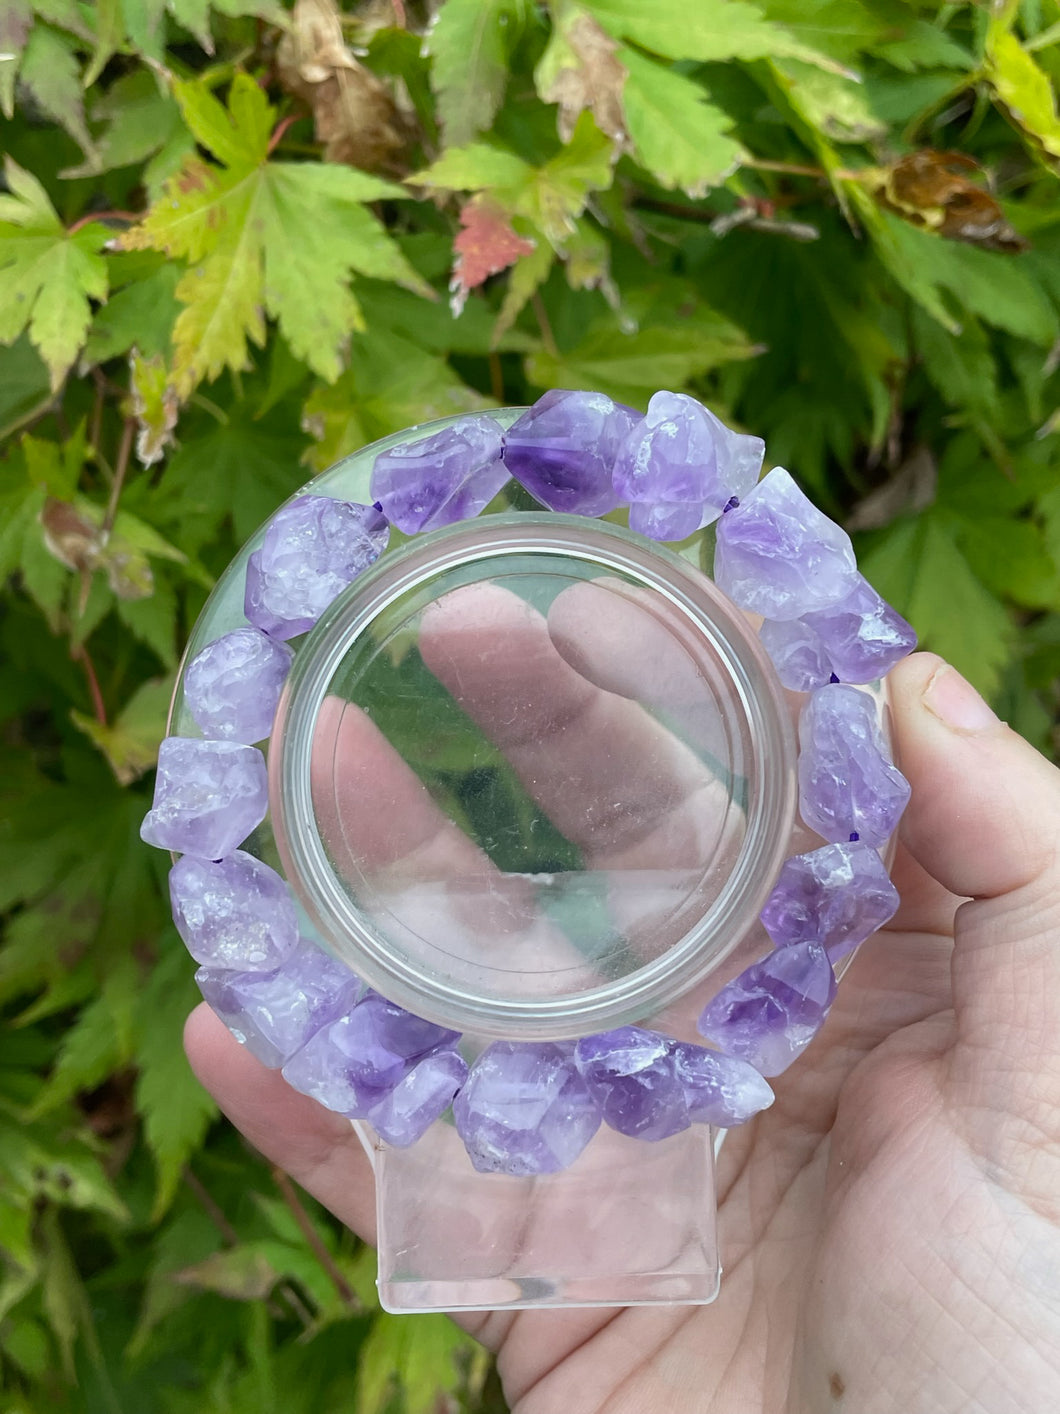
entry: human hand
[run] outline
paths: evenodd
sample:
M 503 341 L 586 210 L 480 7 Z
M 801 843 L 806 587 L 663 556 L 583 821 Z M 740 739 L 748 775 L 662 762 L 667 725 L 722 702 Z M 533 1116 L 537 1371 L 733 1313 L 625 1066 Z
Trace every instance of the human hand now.
M 822 1414 L 829 1410 L 1042 1414 L 1060 1404 L 1060 953 L 1055 949 L 1059 907 L 1060 775 L 984 709 L 940 660 L 920 654 L 894 670 L 892 690 L 901 761 L 914 789 L 895 872 L 903 907 L 890 926 L 865 945 L 846 976 L 825 1028 L 808 1056 L 777 1082 L 777 1103 L 758 1120 L 729 1134 L 719 1162 L 719 1234 L 726 1275 L 714 1306 L 497 1312 L 466 1317 L 463 1323 L 497 1352 L 508 1399 L 518 1414 L 690 1414 L 694 1410 Z M 189 1020 L 186 1046 L 196 1073 L 249 1140 L 369 1241 L 375 1222 L 369 1164 L 347 1122 L 297 1093 L 243 1051 L 211 1013 L 200 1007 Z

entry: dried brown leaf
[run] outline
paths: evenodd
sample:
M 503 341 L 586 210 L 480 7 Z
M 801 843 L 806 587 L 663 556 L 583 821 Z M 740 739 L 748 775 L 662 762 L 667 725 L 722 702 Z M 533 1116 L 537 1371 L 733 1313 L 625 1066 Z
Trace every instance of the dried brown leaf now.
M 1008 221 L 995 197 L 971 177 L 983 177 L 982 168 L 965 153 L 923 149 L 901 159 L 880 172 L 876 195 L 880 203 L 914 225 L 935 231 L 942 236 L 994 250 L 1014 253 L 1026 248 L 1027 242 Z
M 553 42 L 538 71 L 539 92 L 542 100 L 559 104 L 558 127 L 562 141 L 568 142 L 580 113 L 588 108 L 592 113 L 600 130 L 619 144 L 625 145 L 627 137 L 622 97 L 627 71 L 616 57 L 619 45 L 590 14 L 578 10 L 554 32 Z
M 324 145 L 324 159 L 370 171 L 398 172 L 404 168 L 400 159 L 410 138 L 409 123 L 384 83 L 356 60 L 345 41 L 340 14 L 332 0 L 296 0 L 289 29 L 281 39 L 277 52 L 277 71 L 282 85 L 312 109 L 317 139 Z

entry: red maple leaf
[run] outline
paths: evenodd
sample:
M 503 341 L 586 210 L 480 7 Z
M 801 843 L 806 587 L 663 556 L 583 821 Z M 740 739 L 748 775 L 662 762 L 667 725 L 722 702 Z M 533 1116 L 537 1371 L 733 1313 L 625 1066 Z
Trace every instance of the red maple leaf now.
M 450 287 L 453 293 L 454 311 L 459 313 L 470 290 L 481 284 L 490 276 L 508 267 L 521 257 L 530 254 L 535 248 L 534 242 L 519 236 L 510 224 L 507 214 L 497 205 L 479 196 L 469 201 L 460 211 L 461 230 L 454 242 L 455 259 Z

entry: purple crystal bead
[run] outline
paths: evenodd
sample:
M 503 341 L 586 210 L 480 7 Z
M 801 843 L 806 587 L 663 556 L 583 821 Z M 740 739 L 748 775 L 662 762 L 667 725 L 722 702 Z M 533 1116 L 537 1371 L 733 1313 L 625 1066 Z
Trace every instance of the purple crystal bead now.
M 741 1125 L 774 1102 L 773 1090 L 759 1072 L 746 1061 L 684 1042 L 674 1042 L 673 1047 L 675 1073 L 682 1086 L 691 1121 L 725 1128 Z
M 253 744 L 269 736 L 280 695 L 290 669 L 292 654 L 290 649 L 256 628 L 246 627 L 227 634 L 208 644 L 190 663 L 184 675 L 183 688 L 185 703 L 205 737 Z
M 283 879 L 269 866 L 239 849 L 217 862 L 183 856 L 170 871 L 169 884 L 174 922 L 191 955 L 200 963 L 247 972 L 270 972 L 279 967 L 298 941 L 298 925 L 294 906 Z
M 562 1171 L 575 1161 L 599 1128 L 602 1114 L 575 1065 L 573 1046 L 550 1043 L 525 1043 L 498 1041 L 486 1048 L 472 1066 L 467 1081 L 452 1105 L 456 1125 L 475 1170 L 521 1176 Z
M 851 593 L 831 608 L 808 614 L 795 621 L 764 623 L 760 635 L 785 687 L 807 692 L 834 679 L 846 683 L 868 683 L 880 678 L 916 647 L 916 634 L 910 626 L 860 574 Z
M 366 1117 L 381 1137 L 394 1147 L 404 1148 L 417 1141 L 436 1120 L 443 1115 L 466 1080 L 469 1067 L 457 1051 L 445 1049 L 430 1054 L 415 1064 L 399 1083 L 377 1104 L 369 1111 Z
M 632 427 L 617 452 L 614 469 L 614 489 L 621 500 L 630 503 L 630 527 L 656 540 L 679 540 L 719 518 L 734 497 L 740 502 L 754 487 L 762 464 L 764 445 L 761 439 L 732 431 L 700 403 L 687 395 L 661 391 L 651 397 L 645 417 Z
M 199 968 L 194 977 L 205 1000 L 247 1050 L 269 1068 L 278 1069 L 322 1028 L 353 1006 L 362 987 L 358 977 L 310 941 L 303 938 L 277 971 L 269 973 L 237 972 L 212 966 Z
M 890 759 L 879 727 L 873 699 L 853 686 L 829 685 L 815 691 L 804 705 L 799 722 L 800 753 L 798 766 L 800 807 L 803 821 L 829 842 L 859 841 L 878 846 L 884 843 L 895 828 L 910 796 L 909 784 Z
M 808 942 L 778 949 L 728 983 L 706 1007 L 697 1022 L 700 1033 L 728 1055 L 748 1062 L 766 1077 L 779 1075 L 798 1057 L 821 1028 L 836 993 L 836 979 L 825 950 L 818 942 Z
M 848 534 L 813 505 L 784 468 L 773 468 L 721 522 L 718 528 L 714 570 L 715 584 L 741 607 L 771 620 L 789 620 L 833 606 L 853 592 L 857 581 L 856 561 Z
M 236 743 L 169 737 L 160 744 L 153 805 L 141 825 L 141 837 L 147 844 L 204 859 L 220 859 L 235 850 L 264 819 L 268 805 L 267 775 L 264 757 L 256 748 Z
M 605 1122 L 620 1133 L 652 1141 L 660 1140 L 688 1127 L 691 1122 L 684 1091 L 675 1069 L 672 1039 L 634 1026 L 626 1026 L 584 1037 L 577 1042 L 575 1061 L 592 1097 L 600 1107 Z
M 450 1047 L 460 1039 L 460 1034 L 419 1018 L 370 990 L 350 1012 L 318 1031 L 284 1066 L 283 1076 L 294 1089 L 311 1096 L 324 1106 L 353 1118 L 362 1118 L 404 1079 L 418 1059 L 442 1047 Z
M 247 620 L 275 638 L 287 639 L 309 631 L 340 592 L 380 556 L 388 543 L 389 527 L 384 516 L 374 507 L 313 495 L 301 495 L 282 507 L 268 524 L 262 545 L 248 560 L 244 608 Z
M 639 414 L 601 393 L 554 390 L 545 393 L 505 434 L 504 460 L 512 476 L 539 501 L 555 511 L 592 516 L 603 515 L 619 504 L 611 479 L 617 449 L 639 418 Z
M 813 941 L 823 944 L 833 965 L 895 915 L 900 899 L 876 850 L 866 843 L 835 843 L 785 861 L 775 887 L 761 913 L 762 924 L 778 948 Z
M 369 491 L 390 522 L 407 534 L 430 530 L 477 516 L 509 480 L 509 471 L 501 459 L 503 439 L 501 429 L 492 417 L 482 415 L 470 417 L 419 440 L 392 447 L 376 456 Z

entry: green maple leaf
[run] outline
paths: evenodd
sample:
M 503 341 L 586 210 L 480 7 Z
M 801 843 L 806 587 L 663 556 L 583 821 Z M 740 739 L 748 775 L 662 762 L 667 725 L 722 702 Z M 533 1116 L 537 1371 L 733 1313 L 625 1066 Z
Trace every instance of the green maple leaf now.
M 227 110 L 199 83 L 175 81 L 173 91 L 193 136 L 224 165 L 216 166 L 196 158 L 187 162 L 140 224 L 122 238 L 124 249 L 154 248 L 189 262 L 175 293 L 184 308 L 173 329 L 173 384 L 183 397 L 201 380 L 249 367 L 248 343 L 264 345 L 267 316 L 275 318 L 293 353 L 329 382 L 339 376 L 348 335 L 365 327 L 360 307 L 350 287 L 354 273 L 402 284 L 425 295 L 432 294 L 363 202 L 404 196 L 400 187 L 353 169 L 331 164 L 269 161 L 275 111 L 250 76 L 239 73 L 233 81 Z
M 526 0 L 446 0 L 425 38 L 425 49 L 432 59 L 432 85 L 437 95 L 439 116 L 448 143 L 455 146 L 466 143 L 491 124 L 502 99 L 509 72 L 509 58 L 530 8 Z
M 5 173 L 10 195 L 0 196 L 0 343 L 11 344 L 26 330 L 49 370 L 53 392 L 58 389 L 84 343 L 91 317 L 90 299 L 105 300 L 108 287 L 106 263 L 99 252 L 112 235 L 101 223 L 91 222 L 72 232 L 65 229 L 40 182 L 11 159 L 5 158 Z

